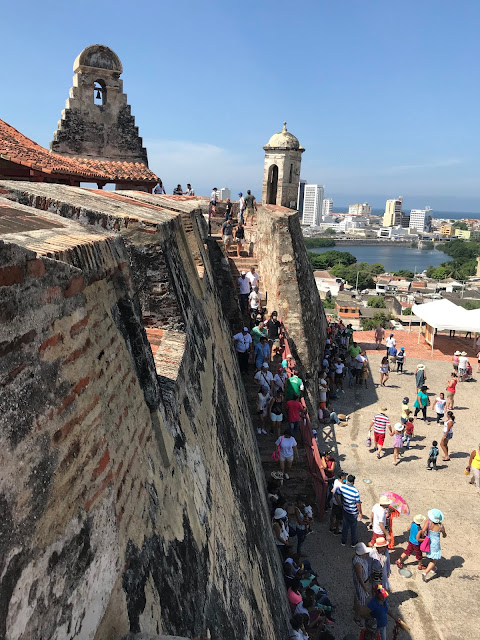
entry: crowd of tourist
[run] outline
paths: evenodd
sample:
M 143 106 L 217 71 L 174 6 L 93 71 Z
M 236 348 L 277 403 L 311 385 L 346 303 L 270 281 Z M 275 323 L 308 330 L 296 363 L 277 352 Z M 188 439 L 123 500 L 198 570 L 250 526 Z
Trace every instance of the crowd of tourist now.
M 289 354 L 279 361 L 284 330 L 276 310 L 267 314 L 260 291 L 260 277 L 253 267 L 248 273 L 242 272 L 238 279 L 239 299 L 245 325 L 233 338 L 241 372 L 256 383 L 256 429 L 259 437 L 274 435 L 273 459 L 279 465 L 267 484 L 267 496 L 271 512 L 273 537 L 282 559 L 288 601 L 292 611 L 290 638 L 294 640 L 310 638 L 333 638 L 334 607 L 322 585 L 322 579 L 303 553 L 303 544 L 312 527 L 313 512 L 304 495 L 297 495 L 294 503 L 288 501 L 283 493 L 295 470 L 294 463 L 298 461 L 302 422 L 307 418 L 306 404 L 302 400 L 306 383 L 300 378 L 293 355 Z M 393 518 L 400 514 L 385 495 L 372 507 L 368 527 L 372 533 L 368 545 L 360 541 L 358 526 L 364 517 L 360 494 L 355 484 L 355 476 L 339 468 L 332 451 L 320 452 L 320 464 L 327 480 L 325 510 L 330 510 L 329 531 L 340 538 L 341 546 L 350 544 L 354 552 L 352 560 L 353 601 L 353 619 L 362 629 L 362 638 L 385 638 L 389 615 L 394 618 L 398 627 L 405 624 L 389 610 L 388 599 L 391 572 L 390 553 L 394 547 Z M 405 397 L 398 409 L 398 419 L 390 421 L 388 407 L 382 403 L 369 424 L 367 445 L 379 460 L 385 456 L 385 439 L 388 431 L 395 467 L 402 461 L 402 455 L 415 441 L 415 420 L 434 421 L 443 426 L 442 437 L 431 442 L 425 462 L 427 470 L 438 470 L 439 449 L 443 452 L 442 462 L 449 462 L 449 443 L 453 436 L 455 417 L 453 413 L 457 383 L 468 380 L 472 373 L 465 353 L 455 352 L 452 372 L 445 389 L 431 398 L 428 393 L 426 365 L 420 364 L 415 367 L 415 400 Z M 371 373 L 366 351 L 355 341 L 352 327 L 339 322 L 329 322 L 322 365 L 319 374 L 319 403 L 316 416 L 319 426 L 348 424 L 349 416 L 336 412 L 332 406 L 348 390 L 368 385 Z M 433 507 L 426 516 L 418 513 L 411 522 L 407 545 L 395 563 L 401 570 L 413 554 L 425 582 L 435 575 L 436 565 L 441 556 L 440 538 L 446 537 L 443 512 Z M 380 366 L 380 386 L 386 386 L 391 372 L 401 376 L 406 370 L 406 351 L 404 347 L 397 348 L 395 336 L 376 329 L 374 337 L 378 347 L 387 350 Z M 480 490 L 480 444 L 471 453 L 465 473 L 472 473 L 472 481 Z M 427 415 L 432 407 L 436 415 Z

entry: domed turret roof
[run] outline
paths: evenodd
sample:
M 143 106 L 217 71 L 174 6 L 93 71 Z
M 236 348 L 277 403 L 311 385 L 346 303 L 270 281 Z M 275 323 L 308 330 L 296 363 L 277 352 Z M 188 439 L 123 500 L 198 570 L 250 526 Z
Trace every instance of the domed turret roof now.
M 291 133 L 287 131 L 286 122 L 284 122 L 282 131 L 276 133 L 271 137 L 269 141 L 264 147 L 264 149 L 286 149 L 299 150 L 304 151 L 304 148 L 300 146 L 298 139 Z
M 101 69 L 110 72 L 121 74 L 123 70 L 121 62 L 116 53 L 108 47 L 104 45 L 95 44 L 87 47 L 79 54 L 75 60 L 73 67 L 74 72 L 76 73 L 83 68 L 92 68 Z

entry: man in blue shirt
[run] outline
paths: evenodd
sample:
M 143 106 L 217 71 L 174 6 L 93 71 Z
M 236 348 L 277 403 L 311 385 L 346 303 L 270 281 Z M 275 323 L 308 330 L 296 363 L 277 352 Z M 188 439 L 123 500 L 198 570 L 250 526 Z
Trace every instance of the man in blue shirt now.
M 342 533 L 341 542 L 342 546 L 346 545 L 349 530 L 351 530 L 351 544 L 352 548 L 358 543 L 357 526 L 357 521 L 363 518 L 360 495 L 358 491 L 354 486 L 355 476 L 348 474 L 346 484 L 342 485 L 339 490 L 343 500 L 343 510 Z
M 388 616 L 395 620 L 396 619 L 404 629 L 408 629 L 401 620 L 400 618 L 396 618 L 394 614 L 390 611 L 387 603 L 388 593 L 381 585 L 377 585 L 374 592 L 374 596 L 366 605 L 359 608 L 359 613 L 362 617 L 375 619 L 377 624 L 377 630 L 381 640 L 387 640 L 387 630 Z

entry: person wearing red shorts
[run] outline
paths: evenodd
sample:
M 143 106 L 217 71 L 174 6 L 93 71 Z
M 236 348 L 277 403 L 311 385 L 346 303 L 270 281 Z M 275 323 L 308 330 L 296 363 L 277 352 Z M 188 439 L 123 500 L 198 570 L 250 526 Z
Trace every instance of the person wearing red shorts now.
M 416 559 L 418 562 L 418 569 L 424 569 L 422 562 L 422 553 L 420 549 L 420 545 L 416 537 L 419 531 L 422 527 L 426 519 L 426 517 L 420 514 L 415 516 L 411 525 L 407 548 L 396 562 L 396 563 L 399 568 L 403 568 L 404 561 L 411 555 L 415 554 Z
M 380 458 L 384 443 L 385 439 L 385 435 L 387 427 L 390 429 L 390 420 L 386 414 L 387 408 L 385 407 L 381 407 L 379 413 L 376 414 L 372 420 L 370 426 L 370 431 L 373 426 L 374 434 L 374 442 L 375 444 L 373 450 L 377 452 L 377 458 Z

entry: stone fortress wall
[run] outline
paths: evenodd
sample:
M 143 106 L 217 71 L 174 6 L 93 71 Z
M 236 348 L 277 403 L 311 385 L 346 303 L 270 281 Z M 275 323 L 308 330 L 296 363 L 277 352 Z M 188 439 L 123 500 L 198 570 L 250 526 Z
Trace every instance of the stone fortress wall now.
M 215 637 L 280 639 L 286 636 L 288 613 L 279 558 L 272 539 L 257 447 L 228 327 L 222 313 L 205 244 L 204 202 L 126 192 L 123 196 L 49 184 L 2 182 L 0 186 L 0 495 L 0 636 L 10 640 L 79 638 L 103 640 L 121 638 L 129 631 Z M 303 263 L 298 246 L 284 276 L 295 279 L 295 268 Z M 310 348 L 309 337 L 297 345 L 298 353 Z M 294 323 L 293 307 L 287 321 Z
M 267 293 L 269 312 L 277 310 L 286 330 L 291 350 L 299 370 L 300 377 L 307 381 L 306 394 L 311 403 L 310 409 L 317 407 L 318 378 L 325 344 L 327 321 L 314 279 L 304 242 L 298 213 L 286 208 L 266 204 L 262 209 L 265 215 L 258 215 L 255 243 L 259 272 L 262 278 L 262 286 Z

